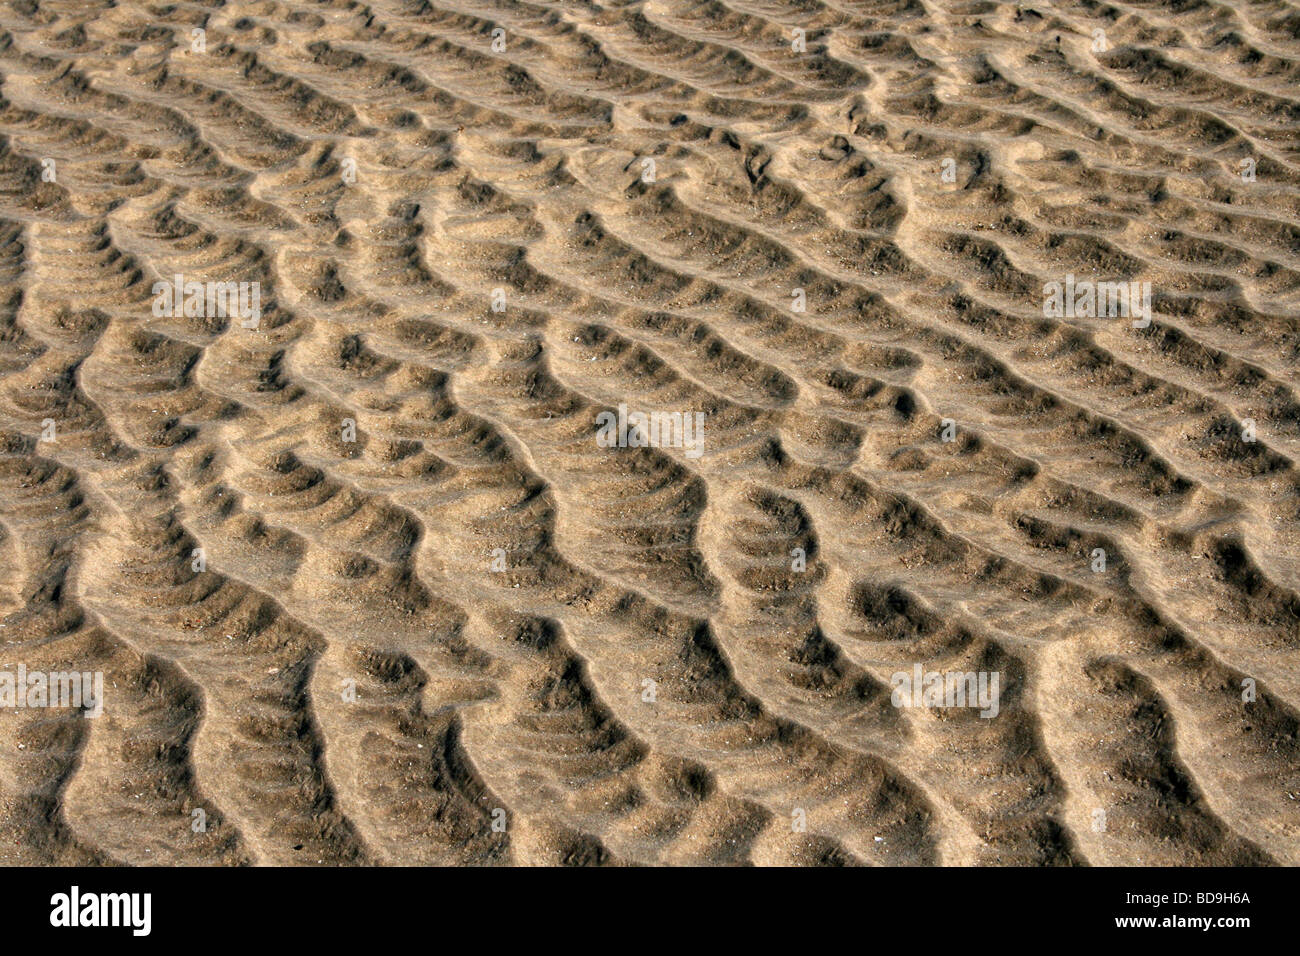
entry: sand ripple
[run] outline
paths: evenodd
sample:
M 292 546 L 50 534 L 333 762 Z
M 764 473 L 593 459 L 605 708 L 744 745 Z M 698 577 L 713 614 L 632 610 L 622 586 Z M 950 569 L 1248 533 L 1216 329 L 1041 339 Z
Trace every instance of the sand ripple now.
M 1300 12 L 1290 1 L 1017 5 L 963 0 L 654 0 L 627 2 L 261 0 L 216 6 L 9 0 L 0 19 L 0 666 L 103 671 L 106 711 L 93 721 L 65 710 L 0 710 L 0 863 L 1300 864 Z M 1000 714 L 893 707 L 890 676 L 914 666 L 1001 674 Z M 1151 283 L 1153 322 L 1044 315 L 1042 287 L 1069 275 Z M 596 415 L 618 408 L 705 413 L 705 450 L 598 447 Z M 153 283 L 173 277 L 260 284 L 260 326 L 221 316 L 155 316 Z

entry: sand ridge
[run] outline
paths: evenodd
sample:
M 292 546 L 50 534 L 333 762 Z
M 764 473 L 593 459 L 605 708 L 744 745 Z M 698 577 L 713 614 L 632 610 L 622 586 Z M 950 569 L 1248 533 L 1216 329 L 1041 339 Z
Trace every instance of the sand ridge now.
M 918 0 L 540 2 L 523 0 L 265 0 L 224 4 L 2 0 L 0 31 L 0 667 L 102 672 L 105 713 L 0 707 L 0 862 L 8 864 L 1300 864 L 1300 83 L 1300 8 L 1289 2 L 1006 3 Z M 1153 321 L 1045 312 L 1044 287 L 1068 280 L 1149 283 Z M 896 705 L 894 674 L 997 673 L 998 711 Z M 257 283 L 257 317 L 156 308 L 155 282 Z M 702 416 L 698 445 L 597 441 L 598 418 L 619 411 Z

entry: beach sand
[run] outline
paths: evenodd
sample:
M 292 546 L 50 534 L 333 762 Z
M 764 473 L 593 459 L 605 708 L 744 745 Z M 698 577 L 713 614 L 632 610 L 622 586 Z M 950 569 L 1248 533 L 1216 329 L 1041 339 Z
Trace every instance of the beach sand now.
M 610 3 L 420 0 L 176 3 L 4 0 L 0 19 L 0 673 L 102 675 L 101 713 L 20 695 L 0 710 L 0 864 L 234 864 L 1297 865 L 1300 854 L 1300 7 L 1284 0 L 1019 4 L 954 0 L 653 0 Z M 1126 315 L 1092 305 L 1089 282 L 1124 283 Z M 956 675 L 986 691 L 984 703 L 923 690 Z

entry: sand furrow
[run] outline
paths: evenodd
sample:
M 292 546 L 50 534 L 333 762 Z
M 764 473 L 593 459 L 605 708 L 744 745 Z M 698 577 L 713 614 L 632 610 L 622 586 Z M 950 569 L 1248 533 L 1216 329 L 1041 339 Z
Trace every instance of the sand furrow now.
M 1284 2 L 986 4 L 954 0 L 554 2 L 547 0 L 279 0 L 157 7 L 130 1 L 100 6 L 12 2 L 0 10 L 0 671 L 100 674 L 104 709 L 0 700 L 0 861 L 51 864 L 1295 864 L 1300 824 L 1300 225 L 1300 13 Z M 939 698 L 902 690 L 937 672 Z

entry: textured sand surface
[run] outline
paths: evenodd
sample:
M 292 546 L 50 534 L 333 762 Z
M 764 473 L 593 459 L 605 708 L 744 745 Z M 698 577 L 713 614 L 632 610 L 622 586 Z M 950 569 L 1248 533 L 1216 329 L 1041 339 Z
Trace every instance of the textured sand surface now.
M 1284 0 L 1005 3 L 952 0 L 657 0 L 597 3 L 434 0 L 190 3 L 1 0 L 0 17 L 0 669 L 102 671 L 103 715 L 16 706 L 0 711 L 0 863 L 300 863 L 1300 864 L 1300 5 Z M 1153 320 L 1046 316 L 1043 286 L 1068 277 L 1150 282 Z M 923 669 L 1000 674 L 1000 712 L 893 706 L 891 676 Z M 596 418 L 618 407 L 705 415 L 702 449 L 600 446 Z M 259 283 L 261 325 L 213 315 L 155 315 L 154 282 L 184 279 Z

